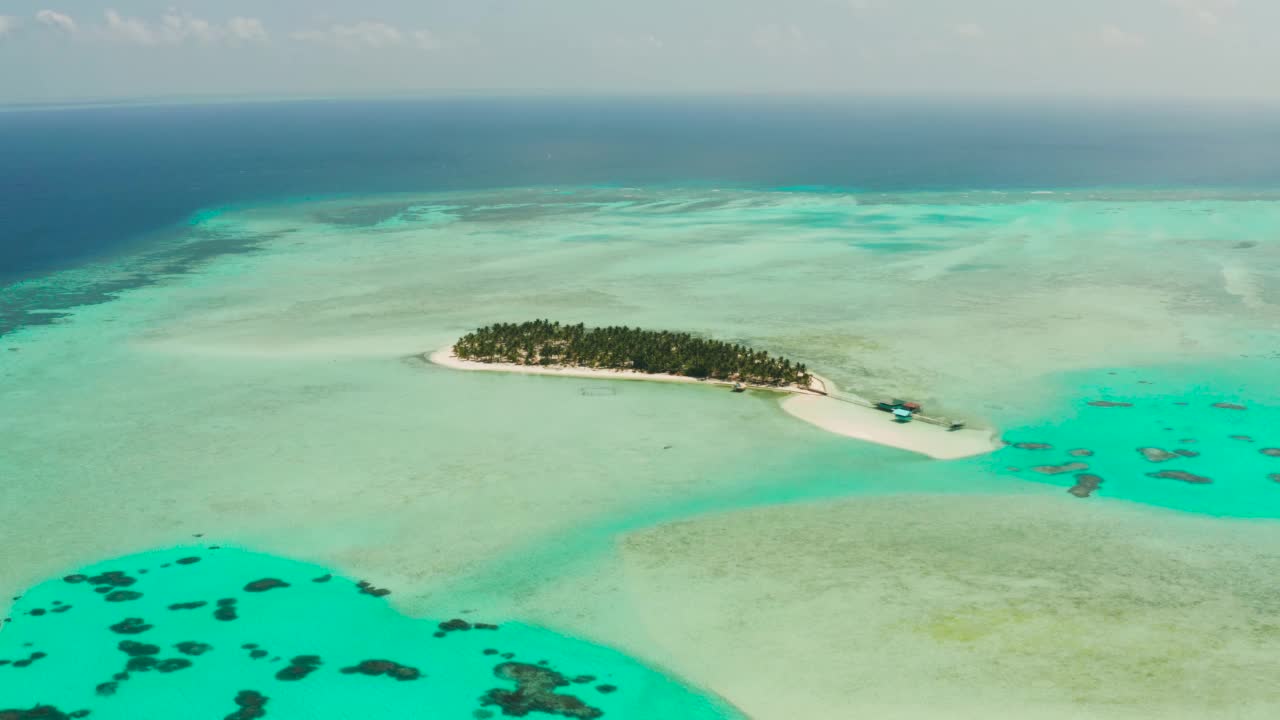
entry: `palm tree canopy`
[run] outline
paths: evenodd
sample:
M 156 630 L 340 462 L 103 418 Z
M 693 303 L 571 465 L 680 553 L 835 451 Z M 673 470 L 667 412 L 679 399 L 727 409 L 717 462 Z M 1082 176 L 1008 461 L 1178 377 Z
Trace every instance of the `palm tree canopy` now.
M 456 343 L 454 351 L 459 358 L 481 362 L 523 365 L 565 366 L 636 371 L 653 374 L 659 373 L 774 386 L 798 385 L 807 388 L 811 377 L 805 365 L 736 344 L 697 337 L 689 333 L 618 327 L 587 328 L 582 324 L 571 325 L 547 320 L 534 320 L 522 323 L 496 323 L 467 334 Z

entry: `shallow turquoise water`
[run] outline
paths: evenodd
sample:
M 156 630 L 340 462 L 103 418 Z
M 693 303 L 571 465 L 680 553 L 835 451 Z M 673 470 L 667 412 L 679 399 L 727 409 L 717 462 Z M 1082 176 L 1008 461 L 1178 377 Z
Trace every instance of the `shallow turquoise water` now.
M 1005 440 L 1014 443 L 1044 443 L 1053 447 L 1043 449 L 1007 448 L 982 460 L 994 474 L 1071 487 L 1077 472 L 1096 474 L 1104 480 L 1096 495 L 1221 517 L 1280 518 L 1280 410 L 1270 373 L 1271 360 L 1225 362 L 1216 366 L 1184 365 L 1081 372 L 1061 378 L 1061 401 L 1056 413 L 1050 417 L 1024 419 L 1005 430 Z M 1076 471 L 1050 475 L 1034 471 L 1035 467 L 1058 466 L 1074 462 L 1089 466 Z M 1194 482 L 1150 476 L 1163 471 L 1187 472 L 1206 481 Z M 1143 447 L 1183 456 L 1151 461 L 1139 451 Z M 1092 456 L 1074 456 L 1070 450 L 1089 450 Z M 1117 404 L 1110 407 L 1089 404 L 1099 402 Z
M 85 585 L 54 580 L 26 593 L 0 637 L 0 660 L 49 653 L 28 667 L 0 666 L 0 708 L 47 702 L 108 717 L 198 704 L 228 716 L 240 689 L 261 691 L 270 717 L 346 717 L 366 708 L 469 718 L 488 689 L 505 687 L 483 642 L 572 676 L 594 673 L 620 689 L 608 695 L 587 682 L 564 689 L 613 717 L 717 718 L 731 713 L 702 693 L 607 649 L 513 621 L 534 619 L 675 667 L 683 658 L 651 643 L 627 606 L 626 570 L 611 566 L 616 541 L 635 530 L 742 508 L 876 494 L 1048 495 L 1087 511 L 1117 500 L 1220 518 L 1280 518 L 1280 461 L 1259 451 L 1280 445 L 1280 405 L 1273 386 L 1280 265 L 1273 238 L 1280 214 L 1276 196 L 1078 191 L 1057 196 L 980 193 L 855 194 L 580 188 L 345 199 L 208 212 L 194 219 L 190 235 L 143 255 L 6 288 L 16 312 L 37 314 L 88 287 L 129 287 L 134 274 L 155 281 L 48 325 L 6 335 L 0 358 L 0 429 L 15 482 L 0 484 L 0 522 L 10 554 L 2 581 L 14 587 L 95 558 L 166 546 L 201 530 L 274 555 L 180 547 L 91 568 L 141 570 L 142 599 L 105 604 Z M 413 359 L 479 325 L 531 317 L 691 330 L 791 355 L 857 392 L 918 398 L 931 409 L 996 426 L 1009 442 L 1050 444 L 946 464 L 828 434 L 784 415 L 770 395 L 731 396 L 708 388 L 452 372 Z M 195 639 L 215 647 L 178 672 L 137 672 L 108 699 L 93 691 L 127 660 L 109 626 L 124 617 L 164 618 L 139 638 L 174 658 L 174 643 Z M 427 620 L 411 620 L 342 580 L 311 584 L 326 571 L 282 556 L 370 573 Z M 407 682 L 340 672 L 367 658 L 419 666 L 427 678 Z M 238 597 L 240 621 L 166 610 L 170 602 Z M 618 581 L 577 597 L 558 597 L 559 579 L 579 571 Z M 433 636 L 439 622 L 454 617 L 499 621 L 502 630 Z M 276 681 L 278 669 L 299 655 L 319 655 L 324 664 L 304 681 Z M 205 253 L 206 242 L 249 251 L 187 265 L 174 259 Z M 282 577 L 292 586 L 257 595 L 241 589 L 257 576 Z M 1080 472 L 1103 478 L 1088 500 L 1066 495 Z M 1198 454 L 1153 464 L 1136 452 L 1140 446 Z M 1147 475 L 1167 469 L 1212 479 L 1195 485 Z M 1055 476 L 1033 470 L 1070 462 L 1087 466 Z M 64 613 L 30 616 L 56 599 L 74 606 Z M 272 656 L 251 662 L 242 644 L 260 643 Z M 185 553 L 201 555 L 196 565 L 159 568 Z
M 490 690 L 517 691 L 516 682 L 495 676 L 504 663 L 522 663 L 549 680 L 548 692 L 581 700 L 567 705 L 568 711 L 534 710 L 567 717 L 719 719 L 739 717 L 730 708 L 612 650 L 515 622 L 492 623 L 460 607 L 455 618 L 411 619 L 394 611 L 383 598 L 362 592 L 357 583 L 316 566 L 226 547 L 195 544 L 99 563 L 30 590 L 13 607 L 0 641 L 0 710 L 50 705 L 68 713 L 88 709 L 94 718 L 162 717 L 181 709 L 203 717 L 231 716 L 238 693 L 249 689 L 267 697 L 266 716 L 302 718 L 401 717 L 481 718 L 505 714 L 500 703 L 485 701 Z M 412 680 L 349 670 L 369 660 L 385 660 L 417 671 Z M 316 668 L 297 680 L 279 675 L 300 656 L 316 656 L 301 663 Z M 250 583 L 270 578 L 288 584 L 263 591 L 247 591 Z M 220 619 L 215 615 L 224 604 L 235 609 Z M 126 633 L 128 618 L 140 619 Z M 171 606 L 203 602 L 192 609 Z M 461 629 L 446 631 L 448 619 Z M 102 574 L 121 573 L 114 581 Z

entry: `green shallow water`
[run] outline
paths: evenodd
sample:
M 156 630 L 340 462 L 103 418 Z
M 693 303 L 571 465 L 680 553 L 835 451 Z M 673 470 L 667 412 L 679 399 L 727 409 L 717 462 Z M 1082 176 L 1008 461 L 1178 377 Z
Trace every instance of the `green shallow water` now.
M 911 193 L 897 195 L 622 188 L 531 189 L 373 197 L 210 211 L 193 219 L 191 229 L 144 253 L 4 288 L 4 316 L 18 319 L 81 297 L 88 303 L 53 322 L 33 321 L 0 339 L 1 533 L 6 551 L 0 589 L 12 596 L 31 586 L 0 636 L 0 660 L 25 656 L 24 642 L 58 650 L 28 668 L 8 707 L 50 701 L 65 710 L 123 711 L 91 692 L 122 660 L 103 621 L 118 608 L 91 600 L 62 615 L 31 618 L 22 613 L 87 589 L 45 579 L 111 557 L 180 546 L 196 532 L 265 554 L 218 550 L 160 591 L 233 594 L 245 575 L 333 572 L 395 588 L 392 603 L 305 582 L 243 600 L 265 613 L 214 628 L 232 640 L 195 638 L 198 616 L 176 616 L 153 631 L 168 643 L 201 639 L 219 648 L 180 673 L 140 675 L 115 696 L 145 708 L 177 707 L 187 691 L 227 716 L 236 692 L 264 683 L 270 717 L 315 717 L 306 689 L 355 688 L 399 711 L 420 702 L 465 718 L 495 681 L 491 659 L 467 648 L 477 634 L 432 638 L 436 623 L 466 609 L 502 621 L 499 636 L 571 676 L 610 667 L 620 692 L 597 698 L 610 717 L 670 706 L 669 717 L 714 717 L 722 678 L 649 623 L 655 602 L 686 603 L 677 587 L 656 600 L 618 553 L 628 536 L 677 522 L 764 506 L 874 496 L 1036 498 L 1035 512 L 1100 513 L 1112 503 L 1192 514 L 1230 525 L 1280 517 L 1280 461 L 1258 451 L 1280 445 L 1280 403 L 1272 381 L 1280 364 L 1280 195 L 1197 192 Z M 833 436 L 785 415 L 771 394 L 734 395 L 715 388 L 455 372 L 419 359 L 479 325 L 532 318 L 690 330 L 792 356 L 855 392 L 920 398 L 929 410 L 996 428 L 1007 441 L 1050 444 L 947 463 Z M 261 640 L 282 656 L 320 654 L 327 681 L 275 684 L 272 669 L 228 650 Z M 338 673 L 364 655 L 418 658 L 429 677 L 419 685 Z M 758 662 L 780 664 L 772 694 L 784 699 L 810 648 L 773 646 Z M 1067 495 L 1077 472 L 1046 476 L 1032 468 L 1075 461 L 1103 482 L 1087 500 Z M 1140 456 L 1140 446 L 1199 453 L 1156 464 Z M 129 559 L 129 566 L 152 567 L 183 550 L 162 550 Z M 1174 469 L 1210 478 L 1206 485 L 1147 476 Z M 991 602 L 961 587 L 947 596 L 961 606 Z M 69 661 L 79 632 L 96 660 Z M 646 667 L 643 662 L 708 689 L 703 694 Z M 50 686 L 72 664 L 75 690 Z M 1137 614 L 1145 598 L 1126 590 Z M 1132 407 L 1090 407 L 1095 399 Z

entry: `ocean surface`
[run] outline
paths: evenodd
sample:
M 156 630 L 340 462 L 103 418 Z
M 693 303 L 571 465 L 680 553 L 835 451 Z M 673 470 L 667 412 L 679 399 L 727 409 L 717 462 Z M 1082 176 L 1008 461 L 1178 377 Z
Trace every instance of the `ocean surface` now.
M 1272 681 L 1280 605 L 1271 583 L 1280 564 L 1280 115 L 1259 109 L 800 100 L 540 99 L 124 107 L 0 111 L 0 597 L 14 597 L 0 632 L 0 712 L 46 705 L 95 717 L 148 717 L 195 708 L 214 717 L 311 718 L 427 714 L 443 717 L 890 718 L 1265 718 L 1280 711 Z M 421 360 L 474 327 L 532 318 L 690 330 L 792 356 L 854 393 L 917 398 L 930 410 L 995 430 L 1009 445 L 987 456 L 945 463 L 828 434 L 785 415 L 773 395 L 671 385 L 449 371 Z

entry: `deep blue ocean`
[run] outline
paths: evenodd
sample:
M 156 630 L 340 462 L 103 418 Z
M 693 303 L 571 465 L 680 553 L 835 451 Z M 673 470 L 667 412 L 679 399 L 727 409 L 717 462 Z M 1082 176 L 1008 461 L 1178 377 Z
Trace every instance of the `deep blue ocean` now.
M 950 103 L 902 100 L 660 99 L 525 99 L 334 101 L 0 110 L 0 284 L 54 270 L 125 249 L 207 207 L 324 195 L 548 184 L 719 184 L 746 187 L 828 186 L 872 190 L 1064 188 L 1086 186 L 1280 186 L 1280 112 L 1246 108 L 1122 105 Z

